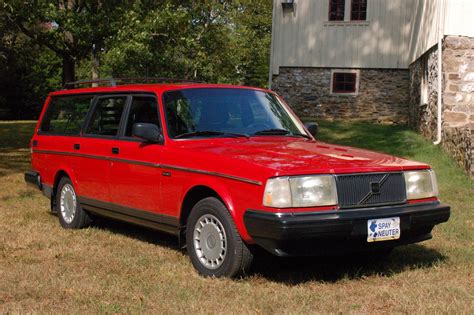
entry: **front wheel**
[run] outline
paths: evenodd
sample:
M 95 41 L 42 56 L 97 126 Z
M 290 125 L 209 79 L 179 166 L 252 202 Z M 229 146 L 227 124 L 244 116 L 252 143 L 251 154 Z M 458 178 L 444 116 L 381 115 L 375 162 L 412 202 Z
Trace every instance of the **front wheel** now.
M 209 197 L 198 202 L 193 208 L 187 222 L 186 235 L 187 250 L 193 265 L 201 275 L 213 277 L 234 277 L 247 272 L 251 264 L 253 258 L 252 254 L 240 236 L 236 228 L 233 220 L 229 212 L 223 203 L 219 200 L 213 197 Z

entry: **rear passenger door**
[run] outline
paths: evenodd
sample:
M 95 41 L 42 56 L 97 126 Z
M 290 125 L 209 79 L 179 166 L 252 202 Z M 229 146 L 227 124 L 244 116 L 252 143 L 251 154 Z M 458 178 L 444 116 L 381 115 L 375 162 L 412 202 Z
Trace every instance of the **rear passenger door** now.
M 114 152 L 118 139 L 119 131 L 121 127 L 122 116 L 127 103 L 131 100 L 129 95 L 100 95 L 95 97 L 95 102 L 82 137 L 78 143 L 75 143 L 75 152 L 82 157 L 82 161 L 75 166 L 77 180 L 81 187 L 81 197 L 94 201 L 111 202 L 110 190 L 111 176 L 110 172 L 111 162 L 111 158 L 116 155 Z
M 145 95 L 132 95 L 130 104 L 125 115 L 119 140 L 116 144 L 117 153 L 111 163 L 111 181 L 110 190 L 113 203 L 130 208 L 131 211 L 136 210 L 143 210 L 151 212 L 159 212 L 160 204 L 160 195 L 161 171 L 158 166 L 160 162 L 163 148 L 163 144 L 151 143 L 147 143 L 142 140 L 132 137 L 132 131 L 133 125 L 137 123 L 147 123 L 156 124 L 161 130 L 161 123 L 159 117 L 159 110 L 156 97 L 152 95 L 143 94 Z

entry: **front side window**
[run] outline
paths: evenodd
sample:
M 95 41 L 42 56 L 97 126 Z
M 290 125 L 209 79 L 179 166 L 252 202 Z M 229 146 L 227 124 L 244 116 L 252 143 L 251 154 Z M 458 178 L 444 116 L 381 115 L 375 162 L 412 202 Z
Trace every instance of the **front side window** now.
M 168 133 L 171 138 L 182 138 L 200 136 L 204 137 L 238 135 L 248 136 L 253 135 L 287 135 L 306 136 L 303 128 L 294 116 L 283 106 L 275 95 L 267 92 L 245 89 L 221 89 L 197 88 L 172 91 L 165 93 L 163 98 L 168 129 Z
M 133 125 L 137 123 L 149 123 L 154 124 L 160 127 L 159 119 L 158 114 L 158 109 L 155 97 L 150 97 L 134 96 L 130 107 L 130 111 L 128 117 L 125 132 L 125 137 L 132 137 L 132 133 Z
M 329 0 L 329 21 L 344 21 L 345 5 L 345 0 Z
M 356 21 L 362 21 L 366 20 L 367 8 L 367 0 L 352 0 L 351 5 L 351 20 Z
M 356 83 L 357 75 L 356 73 L 348 72 L 335 72 L 334 71 L 332 80 L 333 80 L 332 88 L 332 92 L 335 93 L 355 93 L 356 91 Z
M 40 126 L 40 132 L 44 134 L 73 135 L 80 135 L 86 116 L 92 104 L 93 96 L 66 96 L 64 97 L 53 97 L 50 103 Z
M 112 136 L 116 136 L 118 132 L 121 118 L 123 110 L 125 106 L 127 98 L 126 96 L 114 96 L 112 97 L 100 97 L 97 101 L 94 112 L 86 132 L 88 134 L 95 135 Z

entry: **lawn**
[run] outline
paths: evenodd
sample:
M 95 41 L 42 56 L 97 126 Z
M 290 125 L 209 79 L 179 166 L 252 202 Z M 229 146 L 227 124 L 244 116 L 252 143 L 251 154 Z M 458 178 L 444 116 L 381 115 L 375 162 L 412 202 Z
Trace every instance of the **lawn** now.
M 321 122 L 321 138 L 325 141 L 363 147 L 429 163 L 437 172 L 442 201 L 452 206 L 451 221 L 434 229 L 434 239 L 420 244 L 398 248 L 385 260 L 374 260 L 369 257 L 337 258 L 299 258 L 283 259 L 265 255 L 258 256 L 250 275 L 239 280 L 221 279 L 204 279 L 197 275 L 184 251 L 178 249 L 176 240 L 166 235 L 125 224 L 100 221 L 87 229 L 74 231 L 61 229 L 56 216 L 49 214 L 49 201 L 38 192 L 28 190 L 23 180 L 23 173 L 29 166 L 28 142 L 34 127 L 34 122 L 0 122 L 0 313 L 34 312 L 49 313 L 142 313 L 259 313 L 372 312 L 474 313 L 474 184 L 439 147 L 435 147 L 412 131 L 402 126 L 386 126 L 341 122 Z

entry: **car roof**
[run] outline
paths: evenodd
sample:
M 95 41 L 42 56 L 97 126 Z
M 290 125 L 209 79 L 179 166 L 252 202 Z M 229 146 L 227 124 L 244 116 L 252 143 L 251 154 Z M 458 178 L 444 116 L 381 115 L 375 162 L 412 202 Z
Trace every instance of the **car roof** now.
M 65 89 L 49 93 L 51 96 L 79 94 L 98 93 L 139 92 L 149 93 L 150 92 L 159 93 L 171 90 L 195 88 L 216 88 L 247 89 L 268 92 L 271 90 L 260 88 L 247 86 L 243 86 L 224 84 L 191 83 L 185 83 L 147 84 L 132 84 L 112 86 L 89 87 L 85 88 L 69 89 Z

